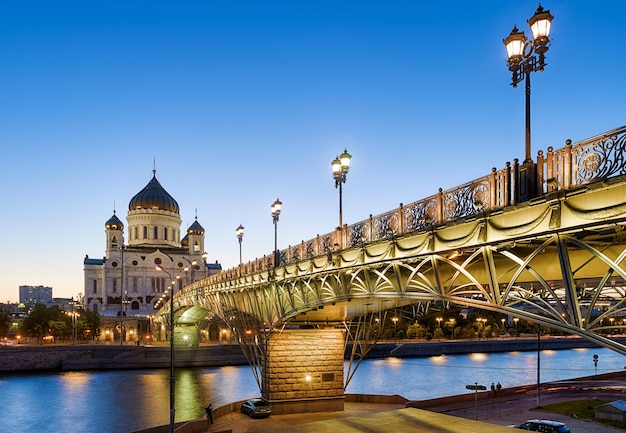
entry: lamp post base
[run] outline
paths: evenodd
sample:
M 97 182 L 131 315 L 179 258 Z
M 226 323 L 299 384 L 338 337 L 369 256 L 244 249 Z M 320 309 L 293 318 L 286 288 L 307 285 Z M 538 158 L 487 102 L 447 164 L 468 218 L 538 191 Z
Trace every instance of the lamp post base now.
M 526 161 L 521 165 L 515 164 L 514 168 L 515 172 L 515 199 L 516 203 L 521 203 L 537 197 L 536 166 L 536 165 L 532 160 Z

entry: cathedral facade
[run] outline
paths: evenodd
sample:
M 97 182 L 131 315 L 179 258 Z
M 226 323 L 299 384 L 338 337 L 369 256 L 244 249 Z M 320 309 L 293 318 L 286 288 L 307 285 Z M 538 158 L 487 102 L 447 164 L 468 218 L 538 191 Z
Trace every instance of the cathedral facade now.
M 171 282 L 175 282 L 174 290 L 178 290 L 186 285 L 222 271 L 218 262 L 207 264 L 205 248 L 205 231 L 197 220 L 185 231 L 181 231 L 181 221 L 179 206 L 175 199 L 161 186 L 153 169 L 153 176 L 149 183 L 130 200 L 126 220 L 128 225 L 125 233 L 125 226 L 115 213 L 105 222 L 105 254 L 103 258 L 91 258 L 87 255 L 84 260 L 84 308 L 98 312 L 105 317 L 146 318 L 155 313 L 160 299 L 169 300 Z

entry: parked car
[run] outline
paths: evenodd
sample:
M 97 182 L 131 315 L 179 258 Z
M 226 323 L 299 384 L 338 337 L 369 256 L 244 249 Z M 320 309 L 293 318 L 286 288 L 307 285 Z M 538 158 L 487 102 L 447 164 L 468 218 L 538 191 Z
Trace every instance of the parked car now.
M 555 421 L 534 419 L 532 420 L 528 420 L 520 424 L 511 426 L 520 429 L 539 432 L 544 433 L 570 433 L 570 430 L 564 423 Z
M 241 407 L 241 412 L 244 413 L 253 418 L 268 417 L 271 413 L 271 409 L 269 403 L 261 399 L 251 399 L 243 403 Z

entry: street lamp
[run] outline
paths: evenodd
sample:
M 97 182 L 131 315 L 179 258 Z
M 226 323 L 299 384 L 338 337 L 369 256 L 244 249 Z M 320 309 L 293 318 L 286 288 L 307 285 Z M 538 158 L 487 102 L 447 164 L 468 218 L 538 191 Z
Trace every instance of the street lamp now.
M 279 216 L 281 212 L 282 202 L 277 198 L 275 202 L 271 205 L 271 213 L 273 218 L 273 222 L 275 229 L 275 237 L 274 260 L 274 267 L 279 266 L 279 253 L 277 247 L 277 224 L 279 220 Z
M 125 248 L 122 239 L 122 244 L 120 245 L 121 257 L 121 279 L 120 283 L 121 287 L 120 300 L 120 346 L 123 346 L 123 329 L 124 307 L 124 252 Z
M 196 281 L 195 278 L 195 272 L 198 268 L 199 270 L 198 261 L 194 259 L 192 260 L 191 260 L 185 257 L 181 257 L 190 265 L 184 267 L 183 269 L 186 273 L 185 278 L 185 284 L 193 283 Z M 189 278 L 189 271 L 191 275 L 191 281 Z M 180 279 L 179 275 L 178 277 L 177 275 L 176 279 Z
M 174 289 L 175 285 L 171 274 L 160 266 L 156 266 L 157 270 L 165 272 L 169 277 L 171 281 L 170 286 L 170 419 L 169 432 L 174 433 L 175 409 L 175 384 L 174 349 L 174 309 L 173 305 Z
M 125 315 L 125 306 L 131 302 L 127 299 L 128 294 L 124 291 L 121 295 L 120 312 L 120 345 L 123 346 L 124 336 L 123 329 L 123 319 Z
M 551 42 L 549 38 L 551 23 L 554 17 L 540 5 L 534 15 L 527 21 L 534 36 L 534 40 L 527 40 L 526 36 L 514 26 L 509 36 L 502 41 L 506 47 L 508 59 L 507 66 L 512 73 L 512 86 L 516 87 L 519 82 L 525 80 L 526 107 L 525 116 L 525 157 L 520 178 L 526 177 L 524 184 L 526 189 L 521 191 L 522 198 L 532 198 L 536 191 L 534 178 L 535 168 L 532 160 L 531 151 L 530 112 L 530 72 L 543 71 L 546 65 L 545 54 L 548 50 Z
M 343 227 L 342 218 L 342 184 L 346 182 L 346 177 L 349 170 L 351 158 L 352 156 L 345 149 L 342 154 L 334 159 L 331 164 L 332 165 L 333 177 L 335 181 L 335 188 L 339 188 L 339 227 L 342 228 Z
M 74 301 L 73 296 L 69 303 L 71 307 L 71 312 L 66 312 L 67 315 L 70 316 L 72 323 L 72 337 L 73 345 L 76 345 L 77 337 L 77 320 L 80 315 L 80 313 L 76 311 L 75 310 L 76 305 L 78 305 L 78 301 Z
M 244 234 L 244 227 L 240 224 L 236 229 L 236 235 L 238 239 L 239 246 L 240 266 L 242 265 L 242 241 Z
M 392 319 L 394 326 L 394 339 L 396 345 L 397 343 L 397 323 L 399 319 L 397 319 L 399 318 L 394 316 Z

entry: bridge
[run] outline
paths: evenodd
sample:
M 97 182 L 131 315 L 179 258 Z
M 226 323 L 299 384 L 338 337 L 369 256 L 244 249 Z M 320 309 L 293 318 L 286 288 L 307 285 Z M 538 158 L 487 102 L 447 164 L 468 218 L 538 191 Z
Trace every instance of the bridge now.
M 347 342 L 353 343 L 347 378 L 378 337 L 378 329 L 391 309 L 411 306 L 418 311 L 455 306 L 494 311 L 582 337 L 626 355 L 626 346 L 609 337 L 626 329 L 625 281 L 626 233 L 626 126 L 574 143 L 568 140 L 564 148 L 539 151 L 532 171 L 524 170 L 517 160 L 478 179 L 406 205 L 306 241 L 184 287 L 173 298 L 175 328 L 192 327 L 206 315 L 219 317 L 231 328 L 249 360 L 263 397 L 271 402 L 277 413 L 343 409 L 344 371 L 343 361 Z M 170 324 L 168 305 L 158 312 Z

